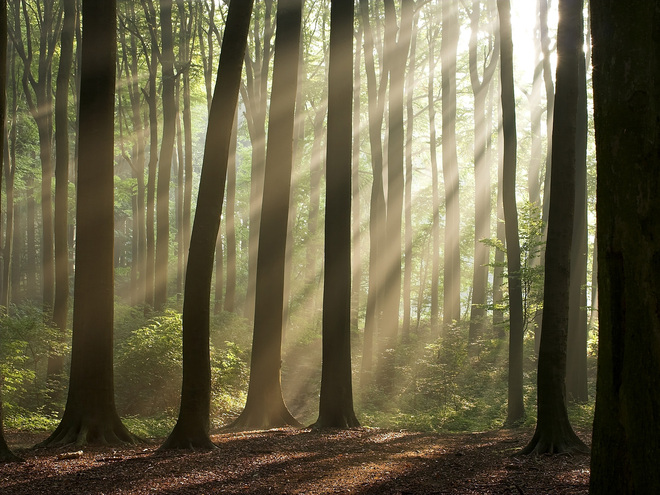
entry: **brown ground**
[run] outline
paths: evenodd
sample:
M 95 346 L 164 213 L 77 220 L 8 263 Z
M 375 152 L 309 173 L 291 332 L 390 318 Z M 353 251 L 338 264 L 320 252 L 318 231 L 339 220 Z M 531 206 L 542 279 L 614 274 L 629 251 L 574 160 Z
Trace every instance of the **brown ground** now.
M 8 443 L 25 458 L 25 463 L 0 465 L 0 491 L 3 495 L 18 494 L 92 494 L 151 493 L 184 494 L 226 493 L 323 494 L 328 493 L 401 494 L 588 494 L 589 458 L 585 456 L 511 457 L 531 436 L 531 430 L 507 430 L 469 434 L 437 434 L 362 428 L 346 431 L 315 432 L 308 430 L 280 429 L 261 432 L 229 433 L 212 436 L 219 448 L 211 452 L 156 452 L 158 444 L 146 444 L 125 448 L 86 448 L 82 454 L 72 453 L 78 449 L 52 450 L 25 450 L 22 446 L 31 445 L 44 437 L 6 432 Z

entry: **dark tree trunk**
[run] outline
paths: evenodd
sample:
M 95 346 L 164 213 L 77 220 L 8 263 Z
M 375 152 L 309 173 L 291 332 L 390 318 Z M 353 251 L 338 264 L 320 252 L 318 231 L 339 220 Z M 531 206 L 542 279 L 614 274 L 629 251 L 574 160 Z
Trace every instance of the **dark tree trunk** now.
M 588 121 L 587 103 L 586 63 L 584 53 L 581 53 L 579 63 L 579 80 L 576 131 L 576 149 L 575 208 L 571 256 L 571 276 L 569 300 L 569 323 L 568 328 L 566 381 L 567 397 L 571 400 L 583 403 L 588 400 L 587 365 L 588 329 L 586 292 L 588 247 L 587 228 L 587 169 L 586 165 Z
M 503 292 L 502 288 L 504 272 L 503 267 L 505 260 L 503 249 L 495 249 L 494 257 L 493 282 L 493 313 L 492 318 L 495 334 L 501 339 L 505 339 L 503 301 Z M 496 210 L 496 237 L 498 241 L 502 246 L 506 246 L 506 241 L 502 192 L 503 176 L 503 152 L 504 144 L 503 133 L 498 131 L 497 136 L 497 150 L 496 157 L 497 183 Z M 498 130 L 501 128 L 501 98 L 496 99 L 497 105 L 493 105 L 493 99 L 498 91 L 497 77 L 490 92 L 489 101 L 489 136 L 492 131 L 493 110 L 496 109 L 497 121 Z M 495 42 L 499 43 L 499 39 Z
M 259 15 L 254 16 L 254 31 L 255 59 L 246 61 L 247 86 L 244 99 L 246 103 L 246 112 L 248 116 L 250 138 L 252 146 L 249 212 L 248 266 L 248 284 L 244 312 L 245 316 L 250 320 L 254 319 L 255 307 L 256 276 L 259 239 L 266 155 L 266 119 L 268 108 L 268 75 L 272 52 L 271 40 L 274 29 L 272 19 L 273 0 L 264 0 L 263 33 L 261 31 Z
M 460 319 L 460 213 L 458 160 L 456 146 L 456 67 L 459 32 L 458 0 L 444 0 L 442 4 L 442 43 L 441 48 L 442 110 L 442 159 L 446 213 L 444 248 L 443 325 L 445 328 Z
M 149 109 L 149 134 L 150 138 L 149 153 L 146 202 L 147 202 L 146 215 L 146 252 L 145 275 L 145 312 L 154 307 L 155 283 L 155 273 L 156 269 L 155 260 L 155 205 L 156 187 L 158 160 L 158 115 L 157 98 L 158 46 L 156 33 L 151 29 L 151 42 L 152 46 L 149 64 L 148 92 L 145 91 L 145 96 Z M 156 24 L 155 13 L 150 16 L 150 22 Z
M 160 0 L 160 19 L 162 43 L 161 63 L 162 67 L 163 132 L 158 165 L 156 216 L 155 286 L 154 291 L 154 309 L 163 310 L 167 304 L 169 240 L 169 187 L 175 136 L 176 113 L 172 18 L 172 0 Z
M 658 38 L 659 20 L 657 2 L 594 0 L 590 1 L 593 50 L 594 117 L 596 136 L 597 164 L 597 224 L 599 272 L 599 354 L 596 403 L 592 448 L 590 494 L 643 494 L 660 493 L 660 471 L 657 466 L 660 449 L 660 430 L 657 426 L 660 409 L 658 386 L 660 382 L 660 323 L 658 317 L 658 302 L 660 298 L 660 205 L 657 194 L 660 184 L 659 164 L 660 150 L 660 102 Z
M 0 156 L 4 161 L 5 151 L 5 132 L 6 100 L 7 62 L 7 2 L 2 2 L 0 6 Z M 7 445 L 4 437 L 2 407 L 2 402 L 0 399 L 0 463 L 21 460 L 13 454 Z M 5 162 L 5 166 L 9 166 L 9 162 Z M 3 379 L 0 375 L 0 385 Z M 0 168 L 2 168 L 2 162 L 0 162 Z
M 68 100 L 70 75 L 73 58 L 73 44 L 76 16 L 76 0 L 65 0 L 63 4 L 64 8 L 64 19 L 62 33 L 60 59 L 56 87 L 55 128 L 56 148 L 54 234 L 55 234 L 55 295 L 53 311 L 53 322 L 59 331 L 58 342 L 63 343 L 66 337 L 69 289 L 68 254 L 68 195 L 69 169 Z M 64 355 L 53 353 L 49 356 L 47 374 L 49 380 L 54 380 L 58 385 L 64 372 Z M 56 386 L 51 398 L 55 400 L 60 385 Z
M 319 428 L 347 428 L 360 426 L 353 409 L 350 333 L 351 269 L 351 164 L 352 116 L 351 112 L 353 87 L 352 78 L 347 74 L 352 74 L 353 38 L 353 0 L 334 0 L 331 5 L 328 105 L 328 142 L 326 160 L 326 194 L 324 288 L 323 309 L 323 352 L 319 415 L 314 427 Z
M 33 176 L 29 175 L 26 181 L 26 247 L 25 251 L 26 271 L 26 294 L 28 299 L 34 301 L 37 296 L 37 272 L 38 268 L 36 242 L 35 236 L 36 224 L 36 210 L 34 180 Z
M 16 262 L 16 256 L 14 249 L 16 223 L 15 190 L 14 183 L 16 168 L 17 118 L 17 84 L 13 51 L 10 60 L 11 74 L 9 78 L 12 96 L 11 107 L 11 116 L 5 116 L 11 121 L 11 130 L 4 132 L 7 137 L 7 149 L 4 149 L 5 163 L 4 171 L 6 198 L 6 229 L 5 242 L 3 250 L 2 298 L 0 305 L 9 308 L 10 302 L 18 302 L 16 296 L 20 291 L 20 261 Z M 5 96 L 6 108 L 9 107 L 5 89 Z
M 575 192 L 576 124 L 579 80 L 579 56 L 584 39 L 582 14 L 583 0 L 560 0 L 557 40 L 558 60 L 553 135 L 552 179 L 547 243 L 545 259 L 544 306 L 542 325 L 543 330 L 539 351 L 537 388 L 538 398 L 538 409 L 536 430 L 531 442 L 520 452 L 538 454 L 589 451 L 573 431 L 567 415 L 565 382 L 566 372 L 566 348 L 569 318 L 569 297 Z
M 273 72 L 273 87 L 270 111 L 266 164 L 260 228 L 255 299 L 254 329 L 249 389 L 245 409 L 232 425 L 233 429 L 267 428 L 288 425 L 300 425 L 287 409 L 282 396 L 281 383 L 281 353 L 285 256 L 292 167 L 294 121 L 302 11 L 302 0 L 280 0 L 277 11 L 277 22 L 278 28 L 275 41 L 275 56 Z
M 69 392 L 65 411 L 59 426 L 41 446 L 132 443 L 134 438 L 123 425 L 115 409 L 113 378 L 113 303 L 114 173 L 114 109 L 116 57 L 116 6 L 114 1 L 101 2 L 84 0 L 82 5 L 83 27 L 83 48 L 81 74 L 79 153 L 76 223 L 77 227 L 73 335 Z
M 510 331 L 509 342 L 508 389 L 508 407 L 506 424 L 511 425 L 516 424 L 524 418 L 523 387 L 523 323 L 520 266 L 520 251 L 515 187 L 516 181 L 516 153 L 517 147 L 515 105 L 513 70 L 513 47 L 511 31 L 510 0 L 497 0 L 498 14 L 499 14 L 501 53 L 501 96 L 504 144 L 502 191 L 505 225 L 508 276 Z
M 22 82 L 27 105 L 36 124 L 39 138 L 39 153 L 42 172 L 40 192 L 40 198 L 42 218 L 41 268 L 42 272 L 42 305 L 45 319 L 49 320 L 52 315 L 54 296 L 54 264 L 52 186 L 53 169 L 52 158 L 52 113 L 43 109 L 52 109 L 52 78 L 51 69 L 56 41 L 59 37 L 60 15 L 54 8 L 54 2 L 45 2 L 40 10 L 29 11 L 27 1 L 22 1 L 19 9 L 18 2 L 15 8 L 14 29 L 13 39 L 17 41 L 15 47 L 23 62 L 24 70 Z M 36 78 L 32 66 L 33 52 L 38 54 Z M 34 37 L 38 42 L 38 48 L 32 46 L 33 28 L 38 28 L 38 35 Z M 21 24 L 21 14 L 24 27 L 25 45 L 24 47 Z M 30 296 L 35 297 L 34 291 Z
M 181 230 L 182 228 L 182 242 L 184 278 L 189 250 L 191 231 L 192 192 L 193 176 L 193 154 L 192 131 L 190 66 L 192 62 L 191 57 L 191 43 L 193 39 L 195 16 L 190 2 L 189 5 L 191 9 L 187 16 L 183 0 L 177 0 L 178 10 L 180 14 L 180 47 L 183 67 L 181 77 L 183 96 L 183 109 L 182 114 L 184 138 L 184 158 L 183 162 L 184 178 Z
M 197 204 L 192 230 L 184 296 L 183 319 L 183 379 L 180 412 L 176 425 L 161 448 L 166 449 L 187 448 L 215 448 L 209 437 L 210 420 L 211 378 L 209 341 L 210 301 L 214 254 L 220 223 L 232 129 L 237 105 L 241 74 L 253 1 L 232 1 L 230 5 L 220 58 L 216 85 L 210 111 Z
M 314 117 L 314 140 L 312 145 L 310 165 L 310 182 L 309 186 L 310 194 L 307 226 L 305 279 L 310 295 L 310 308 L 314 321 L 319 307 L 317 293 L 320 279 L 318 257 L 318 226 L 320 205 L 321 183 L 324 166 L 324 152 L 323 139 L 325 130 L 323 125 L 328 105 L 324 102 L 319 105 Z
M 365 65 L 366 70 L 369 124 L 369 136 L 373 179 L 371 193 L 369 231 L 370 242 L 367 305 L 366 309 L 363 352 L 362 358 L 360 382 L 363 390 L 371 379 L 373 368 L 374 343 L 376 336 L 380 329 L 382 317 L 382 287 L 384 279 L 382 275 L 381 262 L 384 237 L 385 221 L 385 201 L 383 185 L 383 164 L 382 135 L 383 108 L 384 104 L 382 93 L 386 85 L 382 80 L 379 86 L 376 80 L 374 57 L 374 38 L 369 19 L 369 5 L 368 0 L 359 0 L 360 14 L 364 31 L 364 43 Z

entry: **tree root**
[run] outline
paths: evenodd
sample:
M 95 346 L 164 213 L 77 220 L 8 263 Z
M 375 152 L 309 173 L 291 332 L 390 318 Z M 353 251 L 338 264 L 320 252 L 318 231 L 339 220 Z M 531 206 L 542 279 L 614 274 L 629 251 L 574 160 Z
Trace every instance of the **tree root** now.
M 253 408 L 246 408 L 233 423 L 224 428 L 225 431 L 268 430 L 266 429 L 285 427 L 287 426 L 299 428 L 304 426 L 292 416 L 287 409 L 268 410 Z
M 129 432 L 120 421 L 97 422 L 80 418 L 76 420 L 67 420 L 64 417 L 63 420 L 54 432 L 45 440 L 34 447 L 41 448 L 59 447 L 69 445 L 83 446 L 88 445 L 114 446 L 118 445 L 135 444 L 141 440 Z
M 173 430 L 163 444 L 159 447 L 158 451 L 173 450 L 213 450 L 219 447 L 212 442 L 207 431 L 202 428 L 187 428 L 181 425 L 178 421 Z
M 520 451 L 513 455 L 542 455 L 546 454 L 550 455 L 563 454 L 571 455 L 580 454 L 589 454 L 590 450 L 588 446 L 581 441 L 572 431 L 562 435 L 546 433 L 542 433 L 537 430 L 529 444 Z

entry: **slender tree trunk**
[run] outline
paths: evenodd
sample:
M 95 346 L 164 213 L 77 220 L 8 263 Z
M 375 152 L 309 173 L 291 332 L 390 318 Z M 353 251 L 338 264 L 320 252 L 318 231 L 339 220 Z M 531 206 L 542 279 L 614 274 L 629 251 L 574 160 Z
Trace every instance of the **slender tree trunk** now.
M 180 412 L 176 425 L 161 448 L 166 449 L 204 449 L 215 448 L 209 437 L 210 420 L 211 378 L 209 341 L 210 303 L 214 252 L 219 230 L 232 129 L 237 105 L 241 73 L 253 3 L 249 0 L 240 2 L 232 1 L 230 5 L 218 68 L 218 75 L 210 111 L 197 204 L 192 230 L 184 295 L 183 322 L 183 379 Z
M 442 1 L 442 46 L 441 50 L 442 88 L 442 160 L 445 196 L 446 217 L 444 251 L 443 324 L 445 328 L 460 319 L 460 216 L 458 160 L 456 148 L 456 69 L 457 47 L 459 35 L 458 0 Z
M 353 89 L 352 78 L 346 75 L 352 73 L 353 39 L 353 0 L 335 0 L 331 6 L 330 50 L 328 104 L 328 136 L 326 178 L 327 189 L 326 196 L 323 319 L 323 356 L 319 416 L 314 426 L 318 428 L 346 428 L 359 426 L 353 407 L 351 365 L 350 327 L 351 273 L 351 148 L 352 132 L 351 97 Z
M 235 213 L 236 193 L 236 180 L 237 158 L 236 150 L 237 142 L 238 115 L 236 111 L 236 116 L 233 123 L 228 160 L 227 183 L 227 202 L 225 218 L 225 222 L 227 250 L 226 259 L 227 264 L 226 285 L 224 301 L 224 310 L 230 312 L 235 312 L 235 297 L 237 266 L 236 251 Z
M 160 0 L 160 17 L 162 44 L 162 51 L 161 55 L 162 67 L 163 134 L 161 144 L 158 166 L 156 217 L 156 235 L 154 309 L 163 310 L 167 302 L 168 274 L 169 244 L 169 190 L 175 134 L 176 116 L 174 62 L 172 24 L 172 0 Z
M 34 177 L 29 175 L 26 182 L 26 227 L 27 231 L 26 236 L 26 263 L 27 271 L 26 292 L 28 300 L 34 300 L 37 296 L 37 272 L 38 268 L 36 244 L 35 234 L 36 226 L 36 203 L 34 198 L 35 194 L 34 181 Z
M 272 51 L 271 42 L 273 31 L 271 16 L 273 0 L 264 0 L 264 14 L 263 43 L 261 40 L 260 25 L 255 15 L 254 29 L 255 47 L 255 60 L 248 63 L 246 68 L 250 74 L 254 73 L 251 84 L 248 80 L 247 98 L 243 98 L 247 103 L 251 123 L 249 127 L 252 146 L 252 164 L 250 186 L 250 200 L 249 205 L 250 211 L 248 249 L 248 283 L 245 306 L 245 316 L 251 321 L 255 316 L 255 300 L 257 259 L 260 227 L 266 155 L 266 128 L 265 123 L 268 110 L 268 75 Z
M 7 104 L 6 93 L 7 69 L 7 2 L 3 2 L 0 6 L 0 157 L 4 159 L 5 155 L 5 121 Z M 4 437 L 2 407 L 2 402 L 0 399 L 0 462 L 19 461 L 20 459 L 12 453 L 7 445 Z M 0 393 L 2 388 L 2 377 L 0 377 Z M 4 166 L 9 166 L 9 162 L 5 161 Z M 0 168 L 2 168 L 2 163 L 0 163 Z
M 406 78 L 406 125 L 405 158 L 404 223 L 404 247 L 405 257 L 403 283 L 403 320 L 402 333 L 404 338 L 408 338 L 411 330 L 411 295 L 412 273 L 412 250 L 413 236 L 412 213 L 413 148 L 414 109 L 413 101 L 415 82 L 416 46 L 418 31 L 418 14 L 414 14 L 411 36 L 408 70 Z
M 157 92 L 157 83 L 156 85 L 158 56 L 157 49 L 157 40 L 152 34 L 152 49 L 148 84 L 149 90 L 145 96 L 149 107 L 149 125 L 150 137 L 147 188 L 146 231 L 145 297 L 145 311 L 154 307 L 155 283 L 155 272 L 156 268 L 155 261 L 155 201 L 158 160 L 158 113 L 156 96 Z
M 439 187 L 439 178 L 437 158 L 436 116 L 435 101 L 435 67 L 436 63 L 435 46 L 439 32 L 437 27 L 428 32 L 428 45 L 429 73 L 427 90 L 429 119 L 429 135 L 431 174 L 432 202 L 432 214 L 431 271 L 431 332 L 436 338 L 439 333 L 439 284 L 440 262 L 440 210 Z
M 502 191 L 506 236 L 506 246 L 508 277 L 510 327 L 509 325 L 508 409 L 506 423 L 510 425 L 516 424 L 524 418 L 523 387 L 523 344 L 522 301 L 520 271 L 520 251 L 518 229 L 518 220 L 515 193 L 516 175 L 516 151 L 517 147 L 513 66 L 513 46 L 511 34 L 510 0 L 497 0 L 499 17 L 501 48 L 501 96 L 503 120 L 504 151 Z
M 579 56 L 584 39 L 582 13 L 584 0 L 560 0 L 557 39 L 558 62 L 555 119 L 552 138 L 553 143 L 552 178 L 547 245 L 545 259 L 546 269 L 544 285 L 544 307 L 542 325 L 543 329 L 539 351 L 537 388 L 538 408 L 536 431 L 530 442 L 521 452 L 527 454 L 589 452 L 587 448 L 574 432 L 568 419 L 565 382 L 566 374 L 566 352 L 569 318 L 569 302 L 571 271 L 571 249 L 573 240 L 576 166 L 576 125 L 579 79 Z
M 352 175 L 352 209 L 353 213 L 352 224 L 352 237 L 353 243 L 352 252 L 353 256 L 352 263 L 352 286 L 351 309 L 351 321 L 350 326 L 355 332 L 359 326 L 360 301 L 362 274 L 362 252 L 361 226 L 362 218 L 360 184 L 360 170 L 361 134 L 360 130 L 361 122 L 361 92 L 362 88 L 361 81 L 361 49 L 363 30 L 361 24 L 355 33 L 355 53 L 353 69 L 353 122 Z
M 374 341 L 380 329 L 382 320 L 382 287 L 384 281 L 381 264 L 384 236 L 386 207 L 383 186 L 383 156 L 382 141 L 383 99 L 382 92 L 386 86 L 382 80 L 379 86 L 376 80 L 374 58 L 374 38 L 369 19 L 369 7 L 368 0 L 359 0 L 359 6 L 364 32 L 364 48 L 367 83 L 369 126 L 369 135 L 373 177 L 371 194 L 369 231 L 370 241 L 367 305 L 365 319 L 364 343 L 362 359 L 360 383 L 364 390 L 370 381 L 373 370 Z
M 486 119 L 486 104 L 489 88 L 499 57 L 499 44 L 490 45 L 490 60 L 485 67 L 483 76 L 480 81 L 477 63 L 477 56 L 480 10 L 480 0 L 473 0 L 471 16 L 471 34 L 469 48 L 469 63 L 471 84 L 474 96 L 474 165 L 475 187 L 475 225 L 473 287 L 468 338 L 468 351 L 471 356 L 478 354 L 478 340 L 483 332 L 485 325 L 486 312 L 485 308 L 490 256 L 490 249 L 482 240 L 490 238 L 491 198 L 490 164 L 487 155 L 488 141 Z
M 587 91 L 585 54 L 581 52 L 579 63 L 579 79 L 576 128 L 575 193 L 575 208 L 571 255 L 571 279 L 570 283 L 566 381 L 567 397 L 572 400 L 583 403 L 588 400 L 587 367 L 588 324 L 587 317 L 587 300 L 586 296 L 588 244 L 587 231 L 587 203 L 586 164 L 588 123 L 587 118 Z
M 55 118 L 56 127 L 55 212 L 54 221 L 55 247 L 55 264 L 56 286 L 53 313 L 53 322 L 59 331 L 58 342 L 63 343 L 66 336 L 68 309 L 69 283 L 68 260 L 68 195 L 69 171 L 68 98 L 71 67 L 73 60 L 73 43 L 76 18 L 76 0 L 64 0 L 64 21 L 62 32 L 60 60 L 57 78 Z M 64 372 L 64 355 L 52 352 L 49 356 L 47 374 L 49 380 L 59 383 Z M 57 398 L 59 386 L 56 386 L 51 396 L 52 401 Z
M 290 195 L 297 79 L 302 16 L 302 0 L 280 0 L 277 11 L 277 22 L 278 28 L 275 41 L 275 55 L 273 73 L 273 88 L 269 119 L 268 142 L 261 217 L 255 298 L 254 330 L 248 394 L 244 410 L 231 427 L 238 429 L 265 428 L 299 424 L 287 409 L 282 396 L 281 383 L 281 345 L 282 341 L 285 255 Z

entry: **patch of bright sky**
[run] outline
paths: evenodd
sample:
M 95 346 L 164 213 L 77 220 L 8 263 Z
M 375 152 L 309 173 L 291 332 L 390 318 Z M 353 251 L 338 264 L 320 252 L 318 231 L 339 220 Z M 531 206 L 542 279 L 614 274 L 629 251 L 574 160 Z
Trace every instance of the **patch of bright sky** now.
M 512 16 L 512 29 L 515 70 L 522 77 L 520 82 L 524 84 L 531 83 L 535 64 L 535 38 L 538 34 L 537 0 L 511 0 Z M 555 45 L 555 37 L 558 19 L 557 12 L 557 1 L 548 0 L 548 24 L 551 50 Z M 553 67 L 553 76 L 556 59 L 555 51 L 551 56 L 551 63 Z

